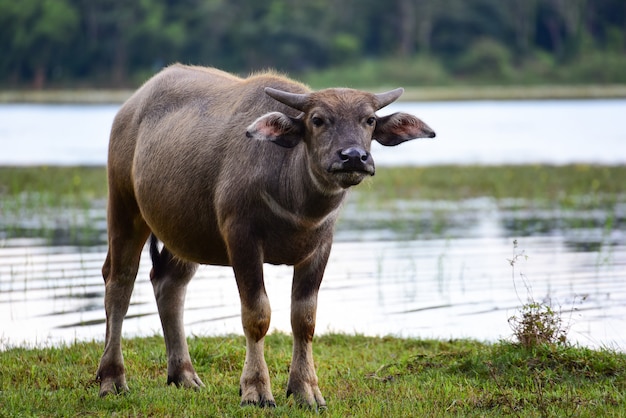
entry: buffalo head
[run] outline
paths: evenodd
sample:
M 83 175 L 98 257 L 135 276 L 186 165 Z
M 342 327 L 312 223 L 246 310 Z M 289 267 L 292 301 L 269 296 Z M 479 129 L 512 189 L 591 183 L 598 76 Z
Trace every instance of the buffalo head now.
M 381 118 L 375 112 L 398 99 L 403 92 L 401 88 L 378 94 L 373 94 L 357 90 L 341 88 L 328 89 L 305 94 L 297 94 L 267 87 L 264 92 L 274 99 L 292 108 L 301 112 L 297 117 L 292 117 L 280 112 L 267 113 L 256 120 L 247 128 L 246 136 L 260 140 L 268 140 L 284 147 L 291 148 L 301 143 L 305 145 L 310 169 L 315 179 L 327 189 L 346 188 L 358 184 L 368 175 L 373 175 L 375 171 L 374 161 L 370 153 L 371 141 L 375 140 L 385 146 L 394 146 L 406 141 L 417 138 L 434 138 L 435 132 L 416 116 L 399 112 Z

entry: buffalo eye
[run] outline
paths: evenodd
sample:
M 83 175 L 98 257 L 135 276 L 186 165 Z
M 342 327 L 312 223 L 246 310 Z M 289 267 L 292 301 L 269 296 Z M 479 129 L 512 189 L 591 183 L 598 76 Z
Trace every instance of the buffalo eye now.
M 311 121 L 314 126 L 316 127 L 320 127 L 324 125 L 324 121 L 322 118 L 318 117 L 312 117 Z
M 376 118 L 372 116 L 373 117 L 369 117 L 366 121 L 366 123 L 370 126 L 374 126 L 374 125 L 376 122 Z

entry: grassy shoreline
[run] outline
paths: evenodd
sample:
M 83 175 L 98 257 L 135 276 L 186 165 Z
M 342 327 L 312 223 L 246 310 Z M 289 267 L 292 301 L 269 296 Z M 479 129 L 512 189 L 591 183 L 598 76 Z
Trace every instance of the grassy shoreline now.
M 321 388 L 330 406 L 324 415 L 329 417 L 464 416 L 546 416 L 620 416 L 626 408 L 626 354 L 607 349 L 595 350 L 558 344 L 543 344 L 528 348 L 506 341 L 490 344 L 469 340 L 438 340 L 329 334 L 315 337 L 314 350 Z M 166 386 L 166 356 L 162 337 L 124 339 L 124 351 L 131 394 L 99 399 L 95 372 L 103 347 L 102 342 L 77 342 L 67 346 L 25 348 L 1 342 L 5 349 L 0 352 L 0 416 L 229 416 L 312 416 L 311 411 L 296 407 L 285 391 L 291 357 L 291 336 L 275 332 L 266 339 L 266 355 L 278 408 L 269 411 L 239 406 L 238 381 L 245 355 L 245 342 L 242 336 L 190 337 L 189 343 L 191 355 L 197 370 L 207 387 L 196 392 Z M 460 201 L 486 195 L 498 200 L 517 199 L 567 208 L 571 206 L 590 209 L 626 201 L 626 166 L 569 165 L 565 166 L 524 165 L 520 166 L 448 166 L 381 168 L 375 177 L 355 189 L 350 198 L 359 205 L 398 200 L 437 200 Z M 0 222 L 13 213 L 17 218 L 29 212 L 38 213 L 50 207 L 65 211 L 74 207 L 88 207 L 94 201 L 107 199 L 105 167 L 52 167 L 0 167 Z M 620 228 L 616 218 L 611 220 L 610 228 Z
M 320 384 L 329 406 L 323 415 L 331 417 L 470 416 L 619 416 L 626 408 L 626 354 L 612 351 L 553 345 L 525 348 L 509 342 L 486 344 L 469 340 L 445 341 L 331 334 L 315 337 L 314 348 Z M 166 386 L 166 358 L 162 336 L 125 340 L 124 350 L 130 394 L 100 399 L 94 375 L 103 344 L 98 342 L 75 343 L 69 346 L 31 349 L 13 348 L 0 355 L 0 403 L 6 416 L 193 416 L 312 416 L 311 411 L 294 406 L 293 399 L 284 396 L 291 356 L 291 336 L 277 332 L 266 338 L 266 355 L 278 407 L 274 410 L 239 406 L 238 381 L 245 354 L 245 342 L 242 336 L 194 337 L 189 339 L 190 352 L 198 373 L 207 386 L 198 392 Z
M 436 216 L 441 222 L 453 208 L 459 209 L 474 199 L 488 198 L 494 204 L 505 210 L 546 210 L 578 212 L 601 210 L 604 228 L 619 229 L 623 224 L 622 206 L 626 200 L 626 166 L 606 166 L 577 164 L 562 166 L 540 165 L 466 166 L 380 167 L 375 177 L 368 179 L 350 192 L 336 230 L 362 230 L 376 225 L 416 237 L 437 232 L 426 225 L 410 221 L 421 216 L 420 202 L 447 202 L 444 210 L 441 206 Z M 102 166 L 67 167 L 63 166 L 0 167 L 0 233 L 6 238 L 34 237 L 56 239 L 56 243 L 72 243 L 78 245 L 98 245 L 104 235 L 107 192 L 106 168 Z M 591 221 L 576 218 L 576 225 L 599 227 Z M 59 219 L 63 219 L 65 227 L 62 234 L 50 225 L 57 225 Z M 439 228 L 444 225 L 437 222 L 430 226 Z M 375 215 L 385 213 L 381 219 Z
M 399 101 L 450 101 L 473 100 L 539 100 L 562 99 L 597 99 L 626 98 L 626 85 L 616 84 L 614 85 L 534 85 L 530 86 L 520 85 L 446 86 L 405 86 L 405 92 Z M 76 90 L 10 90 L 0 91 L 0 103 L 71 104 L 121 104 L 135 91 L 128 89 L 123 90 L 99 89 L 78 89 Z M 364 88 L 366 90 L 376 92 L 395 87 L 389 86 Z
M 626 165 L 571 164 L 561 165 L 528 164 L 524 165 L 451 165 L 380 167 L 375 175 L 353 189 L 351 195 L 375 195 L 377 200 L 402 199 L 445 200 L 460 200 L 488 196 L 496 199 L 519 198 L 534 200 L 566 200 L 574 196 L 596 196 L 619 197 L 626 194 Z M 107 193 L 106 170 L 105 166 L 0 166 L 0 197 L 22 196 L 28 194 L 46 195 L 50 197 L 49 203 L 54 204 L 61 196 L 71 196 L 82 202 L 92 199 L 104 199 Z

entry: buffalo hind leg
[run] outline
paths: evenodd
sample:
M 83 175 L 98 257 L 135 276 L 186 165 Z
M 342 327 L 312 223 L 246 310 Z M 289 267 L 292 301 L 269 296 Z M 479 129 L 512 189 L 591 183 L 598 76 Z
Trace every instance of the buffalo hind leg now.
M 152 234 L 150 245 L 150 252 L 153 263 L 153 268 L 150 275 L 162 325 L 166 347 L 168 362 L 168 373 L 167 384 L 174 384 L 179 387 L 195 388 L 196 389 L 204 386 L 192 365 L 185 334 L 183 319 L 184 305 L 187 285 L 193 276 L 197 268 L 197 264 L 177 259 L 164 247 L 160 253 L 157 247 L 157 238 Z
M 321 248 L 316 256 L 311 257 L 306 261 L 294 267 L 294 275 L 292 287 L 291 306 L 291 321 L 293 336 L 293 352 L 287 388 L 287 397 L 293 394 L 297 403 L 313 408 L 326 409 L 326 403 L 319 388 L 313 359 L 312 344 L 315 328 L 316 319 L 317 297 L 323 274 L 329 255 L 330 245 Z
M 96 379 L 100 382 L 100 396 L 128 391 L 125 376 L 124 362 L 121 345 L 122 325 L 129 306 L 130 300 L 139 266 L 142 248 L 149 234 L 149 230 L 142 219 L 125 216 L 121 219 L 109 216 L 109 247 L 107 255 L 102 271 L 105 282 L 105 300 L 106 326 L 105 349 L 99 365 Z M 127 219 L 128 223 L 120 222 Z M 114 212 L 109 208 L 110 214 Z

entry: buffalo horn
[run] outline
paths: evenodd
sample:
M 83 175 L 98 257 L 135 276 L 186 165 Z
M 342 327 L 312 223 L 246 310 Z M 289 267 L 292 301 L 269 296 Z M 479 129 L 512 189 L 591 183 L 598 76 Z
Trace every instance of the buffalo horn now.
M 378 110 L 386 106 L 395 101 L 403 94 L 404 90 L 403 88 L 399 88 L 374 95 L 378 102 Z
M 278 101 L 294 109 L 298 110 L 303 111 L 307 101 L 308 95 L 306 94 L 297 94 L 275 89 L 270 87 L 266 87 L 265 90 L 266 94 Z

